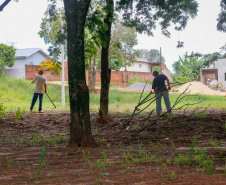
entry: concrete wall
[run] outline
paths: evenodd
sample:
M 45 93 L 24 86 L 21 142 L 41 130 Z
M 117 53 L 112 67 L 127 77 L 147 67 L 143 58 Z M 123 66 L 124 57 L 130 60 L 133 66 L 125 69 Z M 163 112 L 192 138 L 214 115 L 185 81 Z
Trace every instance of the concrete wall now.
M 152 72 L 151 67 L 152 69 L 152 65 L 148 64 L 150 63 L 140 62 L 133 62 L 135 63 L 131 66 L 127 66 L 127 71 L 142 72 Z M 124 71 L 125 69 L 125 67 L 123 67 L 119 69 L 121 70 L 119 71 Z
M 26 78 L 25 69 L 25 65 L 40 65 L 41 63 L 41 61 L 46 60 L 46 57 L 39 52 L 37 52 L 32 55 L 26 58 L 18 59 L 19 58 L 15 59 L 15 61 L 14 66 L 10 67 L 6 66 L 4 71 L 6 75 L 10 76 L 14 78 L 20 78 L 24 79 Z
M 215 63 L 215 67 L 218 68 L 218 82 L 222 82 L 224 87 L 226 87 L 226 78 L 225 80 L 226 76 L 226 59 L 218 59 Z
M 164 69 L 162 69 L 162 74 L 166 75 L 171 83 L 172 81 L 173 83 L 173 76 L 172 76 L 170 71 L 166 68 Z

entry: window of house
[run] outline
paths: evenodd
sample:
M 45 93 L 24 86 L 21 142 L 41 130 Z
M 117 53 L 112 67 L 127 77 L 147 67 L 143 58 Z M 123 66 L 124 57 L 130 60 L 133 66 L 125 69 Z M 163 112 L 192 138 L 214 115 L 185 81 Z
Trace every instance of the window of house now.
M 140 69 L 142 66 L 140 63 L 139 65 Z
M 150 72 L 154 71 L 153 70 L 152 66 L 151 68 L 151 71 Z
M 225 74 L 225 82 L 226 80 L 226 72 Z

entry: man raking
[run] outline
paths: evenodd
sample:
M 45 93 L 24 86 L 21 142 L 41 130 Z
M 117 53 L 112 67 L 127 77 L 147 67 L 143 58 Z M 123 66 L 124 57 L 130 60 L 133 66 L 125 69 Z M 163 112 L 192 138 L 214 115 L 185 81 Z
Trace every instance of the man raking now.
M 36 75 L 35 77 L 32 81 L 32 83 L 36 83 L 36 84 L 33 97 L 31 104 L 30 111 L 32 111 L 38 97 L 39 97 L 39 113 L 43 113 L 42 111 L 42 107 L 43 93 L 46 93 L 47 92 L 46 88 L 47 84 L 47 78 L 43 76 L 43 70 L 39 70 L 38 73 L 37 77 Z
M 171 89 L 169 79 L 163 74 L 159 74 L 158 71 L 153 71 L 153 76 L 155 77 L 153 81 L 152 88 L 152 90 L 153 88 L 155 93 L 156 99 L 156 109 L 157 115 L 161 115 L 160 114 L 162 111 L 161 100 L 163 96 L 164 100 L 167 110 L 168 113 L 171 113 L 171 105 L 170 103 L 168 90 L 170 90 Z M 166 87 L 165 82 L 166 80 L 168 88 Z

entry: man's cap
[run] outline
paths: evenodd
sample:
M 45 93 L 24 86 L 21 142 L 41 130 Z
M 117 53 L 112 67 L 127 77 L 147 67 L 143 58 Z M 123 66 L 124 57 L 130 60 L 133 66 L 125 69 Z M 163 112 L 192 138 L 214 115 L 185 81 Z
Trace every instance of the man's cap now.
M 39 70 L 38 73 L 42 73 L 43 75 L 44 71 L 43 70 Z
M 153 71 L 153 76 L 156 75 L 160 74 L 159 73 L 158 71 Z

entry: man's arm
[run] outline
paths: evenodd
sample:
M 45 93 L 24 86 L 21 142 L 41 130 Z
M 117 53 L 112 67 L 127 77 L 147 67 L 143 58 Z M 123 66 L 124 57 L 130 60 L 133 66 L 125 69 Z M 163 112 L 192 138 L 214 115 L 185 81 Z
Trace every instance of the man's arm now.
M 168 88 L 166 89 L 170 90 L 171 89 L 169 79 L 168 78 L 166 79 Z
M 35 77 L 31 82 L 31 83 L 35 83 L 37 79 L 37 76 L 35 76 Z

